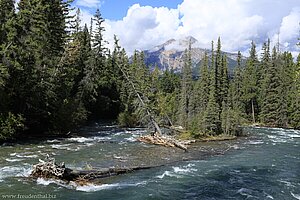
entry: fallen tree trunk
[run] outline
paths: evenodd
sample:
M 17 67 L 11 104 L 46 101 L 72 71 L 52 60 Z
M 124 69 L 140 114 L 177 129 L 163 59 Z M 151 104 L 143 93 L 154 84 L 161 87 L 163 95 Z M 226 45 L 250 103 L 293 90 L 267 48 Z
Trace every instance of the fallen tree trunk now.
M 100 179 L 132 172 L 134 171 L 153 168 L 158 166 L 141 166 L 129 168 L 123 167 L 125 168 L 106 168 L 86 170 L 74 170 L 65 167 L 64 163 L 58 164 L 55 161 L 55 159 L 47 157 L 45 161 L 40 159 L 38 164 L 33 165 L 33 170 L 29 177 L 36 178 L 55 179 L 64 181 L 68 183 L 72 181 L 80 185 L 85 185 L 96 181 Z
M 179 141 L 173 138 L 168 137 L 164 137 L 160 135 L 156 134 L 152 134 L 154 135 L 148 135 L 139 137 L 137 140 L 141 142 L 152 144 L 161 145 L 167 147 L 176 147 L 184 150 L 187 151 L 187 146 L 185 145 L 188 145 L 194 142 L 195 142 L 195 140 L 187 141 Z

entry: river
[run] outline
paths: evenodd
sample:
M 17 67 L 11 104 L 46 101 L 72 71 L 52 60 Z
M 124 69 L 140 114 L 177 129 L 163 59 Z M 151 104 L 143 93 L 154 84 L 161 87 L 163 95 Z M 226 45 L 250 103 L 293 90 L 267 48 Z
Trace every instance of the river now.
M 11 144 L 2 144 L 0 154 L 0 199 L 36 198 L 41 199 L 132 199 L 140 200 L 147 199 L 241 199 L 282 199 L 287 200 L 300 199 L 300 131 L 293 130 L 262 128 L 245 128 L 249 135 L 232 141 L 198 143 L 190 146 L 188 154 L 179 149 L 144 144 L 136 141 L 137 137 L 147 133 L 142 129 L 119 129 L 114 126 L 108 126 L 95 123 L 81 129 L 78 133 L 68 138 L 42 140 L 29 140 L 23 143 Z M 32 164 L 38 163 L 38 159 L 42 159 L 48 154 L 56 158 L 58 162 L 65 162 L 67 167 L 75 169 L 84 169 L 88 167 L 136 166 L 163 165 L 155 168 L 135 172 L 103 180 L 103 184 L 99 185 L 78 186 L 74 184 L 65 185 L 64 183 L 43 179 L 33 180 L 28 178 Z

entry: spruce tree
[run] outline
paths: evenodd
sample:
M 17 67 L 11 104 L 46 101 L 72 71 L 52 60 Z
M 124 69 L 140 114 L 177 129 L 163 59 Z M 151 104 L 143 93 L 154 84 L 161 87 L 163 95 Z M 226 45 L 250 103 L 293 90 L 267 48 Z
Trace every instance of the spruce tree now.
M 213 42 L 212 43 L 212 54 L 210 72 L 210 83 L 209 94 L 209 98 L 206 110 L 204 114 L 204 124 L 206 133 L 211 134 L 220 134 L 221 132 L 220 109 L 218 102 L 217 83 L 218 85 L 218 73 L 217 66 L 218 68 L 217 61 L 215 64 L 214 59 L 215 61 Z
M 251 117 L 248 118 L 252 119 L 252 123 L 256 122 L 257 111 L 258 107 L 257 98 L 258 92 L 258 86 L 257 69 L 258 61 L 256 51 L 256 46 L 252 40 L 252 43 L 250 51 L 250 56 L 247 60 L 246 62 L 246 66 L 243 75 L 243 84 L 242 88 L 243 92 L 243 101 L 246 107 L 246 114 Z
M 268 42 L 263 44 L 261 57 L 261 61 L 257 71 L 258 83 L 258 97 L 259 111 L 260 111 L 266 94 L 268 78 L 268 71 L 270 68 L 271 63 L 270 46 L 270 41 L 268 38 Z
M 264 123 L 271 126 L 277 126 L 279 123 L 279 111 L 281 102 L 280 101 L 280 97 L 279 90 L 281 85 L 280 84 L 280 79 L 278 71 L 279 71 L 281 63 L 275 47 L 274 46 L 272 53 L 271 63 L 270 67 L 267 72 L 266 77 L 266 93 L 263 101 L 261 113 L 261 118 Z
M 293 75 L 293 82 L 291 90 L 291 103 L 289 109 L 289 122 L 291 126 L 292 127 L 298 129 L 300 128 L 300 54 L 298 54 L 297 60 L 294 66 Z
M 288 118 L 290 115 L 290 109 L 289 109 L 292 103 L 293 96 L 292 93 L 292 88 L 294 84 L 293 79 L 294 81 L 294 66 L 293 57 L 291 53 L 285 52 L 284 53 L 278 55 L 279 64 L 280 63 L 278 71 L 280 81 L 279 94 L 280 104 L 278 116 L 279 117 L 278 126 L 283 127 L 287 127 L 289 126 L 289 122 Z
M 221 47 L 221 43 L 220 36 L 218 39 L 216 52 L 215 59 L 214 74 L 215 72 L 215 86 L 217 102 L 219 106 L 219 109 L 223 108 L 222 107 L 222 102 L 224 98 L 222 81 L 223 67 L 222 56 Z
M 234 70 L 234 74 L 232 84 L 232 105 L 234 109 L 235 110 L 242 114 L 245 110 L 244 111 L 244 106 L 242 100 L 243 93 L 242 92 L 243 73 L 242 64 L 242 56 L 240 50 L 238 53 L 237 61 L 237 65 Z
M 223 103 L 223 100 L 226 104 L 227 102 L 228 93 L 229 87 L 229 79 L 228 64 L 227 57 L 228 56 L 224 55 L 222 57 L 222 63 L 220 71 L 220 99 Z
M 191 114 L 190 104 L 191 99 L 192 87 L 192 69 L 191 50 L 191 43 L 189 43 L 189 47 L 185 52 L 184 56 L 185 54 L 184 64 L 182 72 L 181 90 L 180 107 L 180 124 L 186 129 L 188 129 L 188 124 Z
M 197 114 L 202 113 L 205 111 L 208 103 L 209 95 L 209 91 L 210 79 L 209 75 L 208 56 L 206 51 L 202 62 L 200 68 L 200 76 L 198 80 L 196 81 L 194 90 L 193 94 L 194 98 L 194 109 Z

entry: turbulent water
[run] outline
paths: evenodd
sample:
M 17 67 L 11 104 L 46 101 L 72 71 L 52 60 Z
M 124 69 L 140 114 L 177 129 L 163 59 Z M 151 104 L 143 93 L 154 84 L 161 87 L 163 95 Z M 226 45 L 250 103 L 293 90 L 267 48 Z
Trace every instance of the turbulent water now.
M 120 130 L 113 126 L 102 126 L 95 124 L 81 130 L 78 134 L 69 138 L 39 141 L 29 141 L 17 144 L 5 144 L 0 147 L 0 198 L 13 198 L 28 197 L 62 199 L 138 199 L 229 199 L 300 199 L 300 131 L 279 129 L 255 128 L 247 128 L 248 137 L 232 141 L 208 143 L 201 143 L 191 146 L 188 153 L 181 152 L 183 150 L 143 144 L 136 141 L 137 137 L 147 133 L 141 129 L 134 129 Z M 33 180 L 28 178 L 32 164 L 37 163 L 39 158 L 43 159 L 48 154 L 55 157 L 58 162 L 64 161 L 68 168 L 83 169 L 89 166 L 98 167 L 155 165 L 164 165 L 159 167 L 140 171 L 103 180 L 103 185 L 79 186 L 75 184 L 66 184 L 55 181 L 41 179 Z

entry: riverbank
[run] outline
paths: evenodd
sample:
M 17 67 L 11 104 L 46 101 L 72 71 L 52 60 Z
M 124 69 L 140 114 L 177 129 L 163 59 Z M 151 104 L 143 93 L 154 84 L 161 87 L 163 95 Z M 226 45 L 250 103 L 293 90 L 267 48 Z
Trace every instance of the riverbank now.
M 300 160 L 298 153 L 300 142 L 300 132 L 295 130 L 256 128 L 246 128 L 249 133 L 248 137 L 239 137 L 234 140 L 206 142 L 199 142 L 192 144 L 187 153 L 179 149 L 145 144 L 137 141 L 137 138 L 148 133 L 143 129 L 131 129 L 121 130 L 114 126 L 106 127 L 96 123 L 91 126 L 84 127 L 75 135 L 69 138 L 51 139 L 34 143 L 29 143 L 1 146 L 0 157 L 0 194 L 20 194 L 24 195 L 35 194 L 48 194 L 55 195 L 59 199 L 176 199 L 208 199 L 213 198 L 218 200 L 231 198 L 240 199 L 250 198 L 261 199 L 295 199 L 300 193 L 299 189 L 300 181 L 298 176 Z M 72 184 L 66 184 L 62 182 L 42 179 L 33 180 L 28 178 L 32 169 L 32 165 L 37 163 L 39 158 L 43 159 L 48 154 L 55 158 L 58 163 L 65 162 L 66 167 L 76 170 L 97 169 L 106 168 L 114 166 L 124 167 L 129 166 L 163 165 L 155 168 L 143 170 L 105 179 L 101 179 L 100 184 L 94 184 L 83 186 Z

